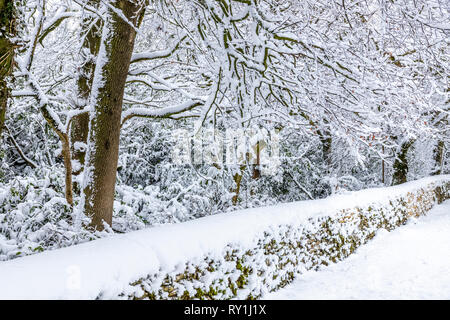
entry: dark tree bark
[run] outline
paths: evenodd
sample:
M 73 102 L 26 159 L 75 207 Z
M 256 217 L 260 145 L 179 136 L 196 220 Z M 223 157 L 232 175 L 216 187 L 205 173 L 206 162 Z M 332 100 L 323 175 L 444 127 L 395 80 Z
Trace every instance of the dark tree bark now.
M 255 145 L 254 150 L 256 154 L 256 161 L 253 165 L 253 170 L 252 179 L 257 180 L 261 177 L 261 172 L 260 165 L 261 167 L 260 154 L 261 144 L 263 144 L 263 142 L 259 141 L 256 143 L 256 147 Z
M 326 134 L 320 133 L 319 132 L 319 137 L 321 142 L 322 148 L 323 159 L 325 162 L 327 166 L 328 170 L 328 172 L 331 172 L 332 166 L 332 160 L 331 156 L 332 146 L 332 140 L 331 136 L 328 131 L 324 133 Z
M 236 173 L 233 177 L 233 179 L 235 183 L 235 190 L 230 190 L 236 194 L 232 197 L 232 201 L 233 205 L 237 205 L 239 198 L 241 186 L 242 179 L 243 177 L 244 171 L 246 167 L 245 165 L 241 166 L 240 167 L 240 173 Z
M 15 34 L 14 4 L 14 0 L 0 0 L 0 140 L 2 134 L 6 117 L 6 112 L 11 92 L 11 89 L 7 82 L 7 78 L 11 76 L 14 63 L 14 44 L 8 39 Z
M 324 161 L 327 167 L 327 173 L 329 174 L 331 173 L 333 168 L 331 167 L 333 166 L 332 159 L 332 143 L 333 141 L 331 132 L 326 128 L 325 128 L 321 130 L 317 130 L 317 133 L 319 137 L 321 143 L 322 155 Z M 325 119 L 323 119 L 324 124 L 328 126 L 328 121 Z
M 435 168 L 431 174 L 434 175 L 438 175 L 442 174 L 442 170 L 444 158 L 444 154 L 445 150 L 444 151 L 445 145 L 444 141 L 440 140 L 437 144 L 435 149 L 434 152 Z
M 114 2 L 115 10 L 109 9 L 104 23 L 101 44 L 94 79 L 94 89 L 99 91 L 91 93 L 91 104 L 95 107 L 90 116 L 90 130 L 88 140 L 88 146 L 84 176 L 84 207 L 85 213 L 92 218 L 91 226 L 99 230 L 103 229 L 103 221 L 111 226 L 118 157 L 123 95 L 136 35 L 136 26 L 144 8 L 143 4 L 137 4 L 133 1 L 119 0 Z M 117 14 L 116 9 L 121 11 L 127 21 Z
M 78 108 L 82 109 L 87 106 L 92 86 L 95 67 L 95 57 L 97 57 L 100 45 L 101 35 L 101 21 L 99 18 L 96 23 L 92 25 L 93 19 L 90 17 L 86 17 L 82 22 L 81 28 L 82 32 L 85 36 L 84 41 L 82 46 L 88 54 L 84 57 L 86 62 L 81 66 L 77 82 L 78 90 L 78 99 L 79 103 Z M 73 174 L 77 175 L 81 173 L 85 160 L 86 149 L 75 148 L 79 145 L 78 143 L 86 144 L 87 142 L 89 127 L 89 113 L 83 113 L 76 117 L 72 120 L 70 134 L 72 159 L 78 161 L 82 166 L 74 171 Z M 98 8 L 100 0 L 89 0 L 88 5 L 95 8 Z
M 399 149 L 393 166 L 394 172 L 393 174 L 392 185 L 396 185 L 401 184 L 407 182 L 407 174 L 409 169 L 408 166 L 407 155 L 410 148 L 416 140 L 411 139 L 404 141 L 401 145 Z

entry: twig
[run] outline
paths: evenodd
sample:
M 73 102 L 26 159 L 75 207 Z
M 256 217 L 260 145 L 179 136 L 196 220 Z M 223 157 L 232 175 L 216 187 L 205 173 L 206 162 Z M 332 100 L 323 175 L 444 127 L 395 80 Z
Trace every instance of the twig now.
M 20 156 L 26 163 L 34 169 L 37 168 L 37 164 L 26 156 L 14 138 L 9 129 L 5 124 L 4 126 L 5 128 L 8 133 L 10 139 Z

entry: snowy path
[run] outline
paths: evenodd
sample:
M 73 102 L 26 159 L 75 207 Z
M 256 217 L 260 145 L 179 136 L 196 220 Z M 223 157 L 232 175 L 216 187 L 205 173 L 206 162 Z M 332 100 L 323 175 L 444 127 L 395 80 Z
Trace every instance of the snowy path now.
M 290 285 L 276 292 L 266 295 L 263 299 L 450 299 L 450 200 L 447 201 L 431 210 L 425 217 L 411 220 L 407 225 L 390 232 L 383 230 L 372 241 L 358 249 L 355 254 L 343 261 L 323 269 L 318 272 L 311 271 L 302 275 Z

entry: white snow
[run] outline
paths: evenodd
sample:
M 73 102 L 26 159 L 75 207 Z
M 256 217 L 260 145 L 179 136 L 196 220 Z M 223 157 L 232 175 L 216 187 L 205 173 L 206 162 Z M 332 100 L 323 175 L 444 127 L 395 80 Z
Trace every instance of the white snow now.
M 258 236 L 269 228 L 285 224 L 305 224 L 310 217 L 336 213 L 341 209 L 377 203 L 387 203 L 391 199 L 426 186 L 434 182 L 449 181 L 450 175 L 425 178 L 394 187 L 369 189 L 330 197 L 326 199 L 296 202 L 267 207 L 243 210 L 206 217 L 183 223 L 161 226 L 114 236 L 66 248 L 45 252 L 0 263 L 0 299 L 95 299 L 101 292 L 106 297 L 112 297 L 123 292 L 130 282 L 162 270 L 169 272 L 182 268 L 187 261 L 191 261 L 207 255 L 221 254 L 226 245 L 236 243 L 244 247 L 251 245 Z
M 182 103 L 178 105 L 166 107 L 158 109 L 138 108 L 132 108 L 127 110 L 122 113 L 122 122 L 130 116 L 154 117 L 163 117 L 168 116 L 186 111 L 199 104 L 199 100 L 190 100 Z
M 376 237 L 366 245 L 359 248 L 355 253 L 345 260 L 316 272 L 310 271 L 300 276 L 291 284 L 276 292 L 266 295 L 263 299 L 450 299 L 450 199 L 434 208 L 424 217 L 410 220 L 408 224 L 391 232 L 385 231 L 377 233 Z
M 177 49 L 180 45 L 181 41 L 183 41 L 187 36 L 187 34 L 188 33 L 184 32 L 180 35 L 179 39 L 181 39 L 174 44 L 174 45 L 169 48 L 162 50 L 146 52 L 137 53 L 133 54 L 131 59 L 131 63 L 135 63 L 143 60 L 147 60 L 158 59 L 167 57 L 177 50 Z

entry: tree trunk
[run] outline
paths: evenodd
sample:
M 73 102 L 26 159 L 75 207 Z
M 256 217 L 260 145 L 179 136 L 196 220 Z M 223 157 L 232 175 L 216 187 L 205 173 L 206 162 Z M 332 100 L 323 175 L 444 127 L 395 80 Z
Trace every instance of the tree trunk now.
M 123 95 L 135 39 L 136 32 L 134 27 L 129 24 L 136 26 L 144 5 L 124 0 L 119 0 L 114 2 L 116 8 L 121 11 L 127 20 L 127 22 L 109 8 L 106 15 L 102 35 L 101 43 L 95 72 L 93 88 L 90 104 L 95 108 L 90 115 L 90 130 L 88 140 L 88 147 L 84 175 L 83 204 L 85 213 L 92 218 L 91 226 L 99 230 L 103 229 L 103 221 L 111 226 L 117 167 Z
M 394 172 L 393 174 L 392 185 L 396 185 L 401 184 L 407 182 L 408 164 L 407 158 L 407 154 L 410 148 L 413 144 L 415 140 L 411 139 L 402 143 L 399 150 L 393 165 Z
M 2 133 L 6 117 L 6 112 L 11 90 L 7 82 L 7 77 L 11 76 L 14 63 L 14 44 L 8 39 L 15 34 L 14 7 L 14 0 L 0 0 L 0 140 Z
M 328 172 L 331 172 L 332 166 L 332 159 L 331 155 L 332 147 L 332 139 L 328 132 L 326 137 L 322 136 L 320 138 L 322 145 L 323 158 L 327 166 L 328 170 Z
M 432 173 L 430 174 L 434 175 L 438 175 L 442 174 L 443 163 L 444 157 L 444 149 L 445 145 L 444 141 L 440 140 L 436 146 L 434 153 L 435 167 Z
M 68 203 L 72 206 L 73 204 L 73 189 L 72 170 L 72 166 L 70 150 L 70 146 L 69 142 L 68 135 L 63 136 L 65 137 L 61 137 L 62 149 L 62 154 L 64 163 L 65 171 L 65 196 Z
M 236 193 L 235 194 L 232 198 L 232 203 L 233 205 L 237 205 L 239 199 L 241 184 L 243 176 L 243 171 L 245 170 L 245 166 L 241 166 L 240 169 L 240 173 L 236 173 L 233 177 L 236 187 L 232 192 Z
M 382 172 L 381 176 L 382 174 L 381 180 L 383 185 L 385 185 L 385 161 L 383 157 L 382 162 Z M 382 152 L 384 155 L 385 150 L 384 145 L 382 147 Z
M 83 109 L 87 106 L 93 82 L 95 67 L 95 58 L 98 54 L 100 45 L 101 23 L 100 19 L 92 26 L 93 18 L 88 16 L 87 16 L 83 20 L 81 26 L 81 33 L 85 35 L 84 41 L 82 45 L 82 54 L 85 54 L 84 62 L 79 73 L 77 82 L 78 92 L 78 108 Z M 70 134 L 72 159 L 79 162 L 80 166 L 79 168 L 74 168 L 73 174 L 77 175 L 80 174 L 84 165 L 86 152 L 85 148 L 80 148 L 80 143 L 85 145 L 87 142 L 89 127 L 89 115 L 85 113 L 75 117 L 72 121 Z M 95 8 L 98 8 L 100 0 L 89 0 L 88 5 Z
M 256 154 L 256 163 L 253 164 L 253 172 L 252 179 L 257 180 L 261 177 L 261 172 L 260 165 L 261 167 L 260 154 L 260 146 L 261 142 L 259 141 L 258 140 L 254 149 Z
M 327 174 L 331 173 L 332 169 L 332 140 L 331 133 L 326 129 L 322 130 L 317 130 L 318 135 L 321 143 L 322 155 L 322 157 L 327 167 Z M 326 120 L 325 123 L 327 123 Z
M 1 139 L 3 130 L 6 118 L 6 113 L 8 101 L 10 94 L 10 90 L 3 76 L 0 80 L 0 141 Z M 2 53 L 0 50 L 0 55 L 2 55 Z

